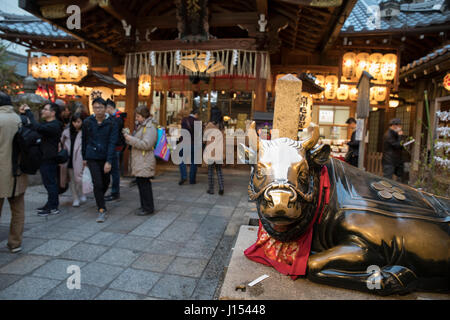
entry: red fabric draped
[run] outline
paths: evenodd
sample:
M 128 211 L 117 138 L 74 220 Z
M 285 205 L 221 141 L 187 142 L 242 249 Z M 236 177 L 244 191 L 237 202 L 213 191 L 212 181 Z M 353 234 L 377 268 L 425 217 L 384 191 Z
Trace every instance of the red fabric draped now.
M 323 211 L 319 213 L 322 201 L 325 201 L 325 205 L 329 203 L 330 182 L 327 167 L 323 166 L 321 171 L 319 193 L 319 197 L 315 213 L 313 219 L 306 232 L 297 240 L 289 242 L 282 242 L 271 237 L 263 228 L 261 222 L 259 222 L 259 229 L 256 243 L 244 251 L 245 256 L 251 260 L 274 268 L 279 272 L 285 275 L 289 275 L 294 281 L 298 276 L 306 274 L 307 262 L 311 247 L 314 224 L 318 217 L 320 222 Z

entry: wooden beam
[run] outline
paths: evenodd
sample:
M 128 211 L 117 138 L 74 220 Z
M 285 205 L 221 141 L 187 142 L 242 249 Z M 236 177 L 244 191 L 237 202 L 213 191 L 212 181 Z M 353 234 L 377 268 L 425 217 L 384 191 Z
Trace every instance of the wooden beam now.
M 336 7 L 341 5 L 342 4 L 342 0 L 335 0 L 327 1 L 321 0 L 323 1 L 313 0 L 276 0 L 279 2 L 290 4 L 292 4 L 306 6 L 328 7 Z
M 135 16 L 131 15 L 127 8 L 125 8 L 117 1 L 113 2 L 113 0 L 90 0 L 91 2 L 95 2 L 104 10 L 115 18 L 120 21 L 125 20 L 127 24 L 127 25 L 131 25 L 134 27 L 136 26 L 135 21 Z
M 257 47 L 256 40 L 251 38 L 237 38 L 235 39 L 214 39 L 202 42 L 194 43 L 183 42 L 183 41 L 177 39 L 175 40 L 156 40 L 148 42 L 140 42 L 136 44 L 136 52 L 153 50 L 155 51 L 168 50 L 188 50 L 188 49 L 205 50 L 237 49 L 256 50 Z
M 258 15 L 260 14 L 264 14 L 267 19 L 268 15 L 268 0 L 256 0 L 256 6 Z
M 139 83 L 138 78 L 126 78 L 126 92 L 127 92 L 126 96 L 125 111 L 127 115 L 125 122 L 125 127 L 129 129 L 132 133 L 135 128 L 135 111 L 139 101 L 138 94 L 138 87 Z M 129 158 L 130 155 L 129 148 L 125 148 L 123 159 L 125 175 L 129 174 L 128 170 Z

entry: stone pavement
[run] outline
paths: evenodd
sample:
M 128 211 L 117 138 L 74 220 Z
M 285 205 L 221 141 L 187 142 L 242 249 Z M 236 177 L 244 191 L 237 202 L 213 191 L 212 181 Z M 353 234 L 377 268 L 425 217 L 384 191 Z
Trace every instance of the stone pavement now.
M 26 221 L 21 254 L 10 254 L 6 247 L 10 216 L 9 205 L 5 202 L 0 220 L 0 299 L 217 299 L 235 237 L 241 225 L 248 222 L 248 214 L 255 205 L 247 201 L 248 171 L 224 169 L 225 192 L 223 196 L 207 194 L 207 175 L 203 167 L 199 172 L 197 184 L 178 186 L 179 172 L 173 168 L 160 174 L 152 181 L 156 213 L 145 217 L 135 216 L 134 211 L 140 206 L 137 186 L 129 187 L 130 179 L 121 179 L 121 200 L 107 203 L 109 215 L 105 223 L 96 223 L 96 206 L 91 194 L 87 203 L 78 208 L 71 208 L 70 191 L 60 197 L 61 214 L 45 218 L 37 216 L 34 210 L 44 204 L 47 196 L 43 186 L 28 187 L 26 194 Z M 67 279 L 72 275 L 66 271 L 70 265 L 79 266 L 81 271 L 81 289 L 68 290 Z

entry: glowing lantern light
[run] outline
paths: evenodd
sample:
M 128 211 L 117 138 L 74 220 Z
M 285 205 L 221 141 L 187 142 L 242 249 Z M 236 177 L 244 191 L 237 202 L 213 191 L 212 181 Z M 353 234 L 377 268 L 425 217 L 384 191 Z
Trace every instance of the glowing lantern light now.
M 69 70 L 69 66 L 68 57 L 62 56 L 59 57 L 59 61 L 60 77 L 63 79 L 69 79 L 70 77 Z
M 65 85 L 63 84 L 56 84 L 55 86 L 57 95 L 60 96 L 64 96 L 66 94 Z
M 391 99 L 389 102 L 389 107 L 394 108 L 398 107 L 399 103 L 399 100 L 395 99 Z
M 35 78 L 39 78 L 40 76 L 40 70 L 39 61 L 39 57 L 32 57 L 30 60 L 30 69 L 31 75 Z
M 387 91 L 386 87 L 374 87 L 376 88 L 375 92 L 375 96 L 374 97 L 377 102 L 381 102 L 386 100 Z
M 324 76 L 320 75 L 317 75 L 315 76 L 316 78 L 315 82 L 318 86 L 323 87 L 324 87 L 325 80 Z M 320 99 L 324 97 L 324 93 L 322 91 L 321 93 L 315 94 L 312 96 L 316 99 Z
M 49 71 L 49 58 L 45 56 L 43 56 L 39 58 L 40 73 L 40 77 L 43 78 L 48 78 L 50 74 Z
M 393 80 L 395 76 L 396 72 L 396 70 L 397 58 L 395 54 L 385 54 L 382 59 L 382 68 L 381 72 L 383 80 L 388 81 Z
M 336 95 L 338 80 L 337 76 L 333 75 L 330 75 L 325 78 L 325 98 L 328 99 L 335 99 Z
M 67 84 L 66 83 L 65 88 L 66 95 L 74 95 L 75 93 L 75 86 L 71 84 Z
M 69 76 L 72 79 L 78 79 L 80 75 L 79 61 L 78 57 L 74 56 L 69 56 L 68 60 Z
M 349 96 L 349 92 L 348 87 L 347 85 L 341 85 L 337 90 L 337 99 L 340 100 L 347 100 Z
M 357 101 L 358 95 L 358 89 L 355 87 L 351 87 L 351 89 L 349 91 L 349 97 L 351 101 Z
M 49 77 L 57 79 L 59 76 L 59 58 L 55 56 L 52 56 L 48 58 L 48 61 Z
M 446 90 L 450 91 L 450 73 L 447 73 L 443 80 L 443 85 Z
M 382 62 L 383 55 L 379 53 L 374 53 L 369 56 L 369 73 L 376 79 L 380 79 L 381 74 L 381 70 Z
M 356 54 L 352 52 L 348 52 L 344 54 L 342 61 L 342 72 L 344 77 L 350 79 L 354 78 L 356 74 L 356 67 L 355 62 L 356 58 Z
M 80 56 L 79 59 L 79 63 L 80 77 L 83 77 L 87 75 L 88 71 L 89 61 L 88 57 L 84 56 Z
M 360 52 L 362 53 L 357 54 L 355 59 L 356 69 L 356 77 L 358 80 L 361 76 L 363 71 L 368 71 L 369 69 L 369 54 L 364 52 Z
M 151 86 L 150 76 L 148 75 L 142 75 L 139 80 L 139 88 L 138 90 L 140 95 L 143 96 L 150 96 Z

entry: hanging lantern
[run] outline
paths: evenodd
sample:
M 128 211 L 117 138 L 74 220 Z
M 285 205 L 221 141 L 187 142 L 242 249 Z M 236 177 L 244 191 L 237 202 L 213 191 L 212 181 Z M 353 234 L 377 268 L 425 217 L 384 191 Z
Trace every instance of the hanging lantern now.
M 63 79 L 70 79 L 68 57 L 62 56 L 59 57 L 59 61 L 60 77 Z
M 351 101 L 357 101 L 358 95 L 358 89 L 355 87 L 351 87 L 349 90 L 349 97 Z
M 30 72 L 33 78 L 39 78 L 40 76 L 40 72 L 39 57 L 31 57 L 30 60 Z
M 80 75 L 79 61 L 78 57 L 74 56 L 69 56 L 68 60 L 69 76 L 72 79 L 78 79 Z
M 48 78 L 49 76 L 49 61 L 48 57 L 44 56 L 43 56 L 39 58 L 40 76 L 42 78 Z
M 399 103 L 399 100 L 394 98 L 391 98 L 389 102 L 389 107 L 394 108 L 398 107 Z
M 378 104 L 376 100 L 375 99 L 376 92 L 374 91 L 376 91 L 376 87 L 371 87 L 370 90 L 369 98 L 370 104 Z
M 450 91 L 450 73 L 447 73 L 443 80 L 443 85 L 446 90 Z
M 382 67 L 381 72 L 383 80 L 387 81 L 389 80 L 390 81 L 394 79 L 395 78 L 396 70 L 397 58 L 395 54 L 385 54 L 382 59 Z
M 66 89 L 64 84 L 56 84 L 55 86 L 57 95 L 59 96 L 63 96 L 66 95 Z
M 87 75 L 88 73 L 89 60 L 88 57 L 84 56 L 80 56 L 79 59 L 79 64 L 80 76 L 81 78 Z
M 356 58 L 356 54 L 352 52 L 348 52 L 344 54 L 342 61 L 342 73 L 345 78 L 350 79 L 354 78 L 356 75 L 356 67 L 355 62 Z
M 337 76 L 333 75 L 330 75 L 325 78 L 325 98 L 330 100 L 335 99 L 337 90 L 338 80 Z
M 343 101 L 343 100 L 347 100 L 349 96 L 349 92 L 348 87 L 347 85 L 341 85 L 337 90 L 337 99 Z
M 309 127 L 310 123 L 312 119 L 312 111 L 313 99 L 311 95 L 305 92 L 302 92 L 301 95 L 300 113 L 299 120 L 299 130 Z
M 65 89 L 66 95 L 75 95 L 75 86 L 71 84 L 65 84 Z
M 143 96 L 149 96 L 151 91 L 151 85 L 150 76 L 148 75 L 142 75 L 139 80 L 139 88 L 138 90 L 140 95 Z
M 363 71 L 369 71 L 369 54 L 365 52 L 360 52 L 362 53 L 357 54 L 355 58 L 356 72 L 356 77 L 358 80 L 361 76 Z
M 387 91 L 386 87 L 381 87 L 382 86 L 378 87 L 374 87 L 376 88 L 375 92 L 375 96 L 374 97 L 377 102 L 381 102 L 386 100 Z
M 48 58 L 48 65 L 49 73 L 49 77 L 52 78 L 56 79 L 59 78 L 59 58 L 56 56 L 52 56 Z
M 369 73 L 376 79 L 380 79 L 381 77 L 381 71 L 382 61 L 383 55 L 379 53 L 374 53 L 369 56 Z
M 321 87 L 324 87 L 325 85 L 325 79 L 323 75 L 316 75 L 315 78 L 316 76 L 315 84 L 316 84 Z M 322 92 L 315 94 L 312 96 L 316 99 L 322 99 L 324 97 L 324 93 L 322 90 Z

